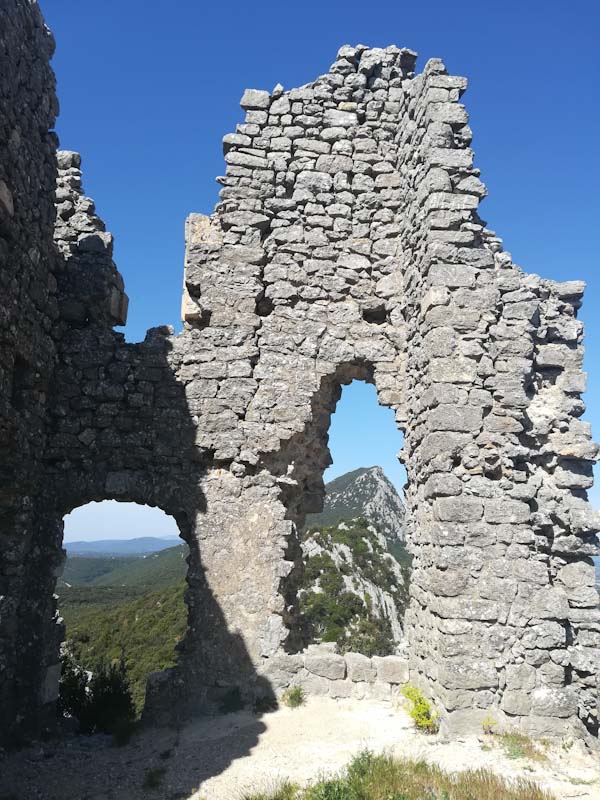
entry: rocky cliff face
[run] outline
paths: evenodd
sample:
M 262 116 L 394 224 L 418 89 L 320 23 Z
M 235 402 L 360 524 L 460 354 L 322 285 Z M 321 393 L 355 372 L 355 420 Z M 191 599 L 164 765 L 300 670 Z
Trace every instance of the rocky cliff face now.
M 362 468 L 346 473 L 327 484 L 323 510 L 320 514 L 307 515 L 305 528 L 321 525 L 332 525 L 342 520 L 363 517 L 375 526 L 380 533 L 392 540 L 404 541 L 405 519 L 405 506 L 397 491 L 380 466 Z
M 346 474 L 327 484 L 323 513 L 308 517 L 302 543 L 305 570 L 303 582 L 299 593 L 301 610 L 308 635 L 312 641 L 336 641 L 342 652 L 351 650 L 369 655 L 385 655 L 401 651 L 403 637 L 402 619 L 407 600 L 410 560 L 402 544 L 405 521 L 405 508 L 397 492 L 380 467 L 360 469 Z

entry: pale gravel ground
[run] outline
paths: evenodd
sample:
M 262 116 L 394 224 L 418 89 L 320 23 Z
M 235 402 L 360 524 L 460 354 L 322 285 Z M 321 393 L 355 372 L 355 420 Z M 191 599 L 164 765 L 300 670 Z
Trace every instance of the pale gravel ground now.
M 0 800 L 114 800 L 237 800 L 248 791 L 273 787 L 285 777 L 302 784 L 343 768 L 356 753 L 366 747 L 376 752 L 387 751 L 397 755 L 424 758 L 450 771 L 468 768 L 486 767 L 507 778 L 522 776 L 535 780 L 556 795 L 557 800 L 600 800 L 600 760 L 576 745 L 567 752 L 559 748 L 549 750 L 547 762 L 539 763 L 505 759 L 498 747 L 486 752 L 477 737 L 449 743 L 415 733 L 405 712 L 386 703 L 311 698 L 304 706 L 294 710 L 283 708 L 259 719 L 245 712 L 194 722 L 177 733 L 166 730 L 144 732 L 125 748 L 114 748 L 96 740 L 77 740 L 35 746 L 0 760 Z M 141 788 L 148 768 L 164 766 L 166 771 L 160 790 Z M 168 750 L 172 751 L 166 759 L 159 756 Z

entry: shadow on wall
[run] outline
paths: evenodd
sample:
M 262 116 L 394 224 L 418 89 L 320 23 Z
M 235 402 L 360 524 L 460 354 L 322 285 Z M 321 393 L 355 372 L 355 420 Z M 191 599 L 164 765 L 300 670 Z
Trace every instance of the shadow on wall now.
M 45 674 L 40 676 L 46 695 L 46 710 L 53 710 L 58 684 L 58 646 L 64 635 L 53 595 L 62 549 L 62 518 L 73 509 L 90 502 L 110 499 L 155 506 L 173 517 L 189 549 L 186 597 L 188 612 L 188 630 L 179 645 L 176 666 L 154 675 L 148 686 L 143 721 L 150 725 L 180 725 L 194 716 L 234 707 L 238 700 L 248 706 L 258 700 L 267 706 L 276 702 L 271 684 L 256 672 L 242 636 L 229 630 L 222 610 L 208 582 L 201 552 L 200 521 L 207 510 L 201 482 L 213 454 L 196 445 L 198 433 L 183 386 L 174 376 L 186 343 L 170 337 L 168 328 L 151 329 L 143 343 L 125 344 L 122 335 L 104 329 L 88 327 L 68 330 L 63 337 L 53 396 L 53 424 L 45 454 L 48 480 L 39 508 L 48 525 L 40 525 L 40 543 L 48 554 L 51 538 L 53 553 L 43 564 L 35 565 L 47 575 L 45 605 L 36 627 L 45 637 Z M 264 726 L 256 720 L 237 744 L 235 754 L 213 759 L 207 772 L 218 774 L 232 759 L 249 753 Z

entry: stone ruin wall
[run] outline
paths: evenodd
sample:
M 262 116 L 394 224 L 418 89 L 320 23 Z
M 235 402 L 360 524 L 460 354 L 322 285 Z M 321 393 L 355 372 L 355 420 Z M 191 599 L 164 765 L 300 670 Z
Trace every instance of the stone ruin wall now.
M 487 713 L 535 735 L 562 735 L 567 731 L 597 733 L 597 661 L 600 627 L 593 567 L 598 521 L 586 501 L 596 449 L 583 414 L 582 329 L 576 318 L 584 284 L 560 284 L 521 272 L 477 214 L 485 189 L 472 162 L 466 111 L 458 101 L 467 84 L 433 59 L 415 76 L 415 54 L 408 50 L 343 47 L 328 73 L 298 90 L 246 91 L 242 100 L 247 119 L 224 139 L 226 168 L 220 202 L 212 216 L 192 215 L 187 222 L 182 334 L 151 328 L 143 343 L 129 344 L 112 327 L 125 321 L 127 299 L 112 257 L 112 240 L 82 190 L 79 156 L 54 150 L 55 84 L 48 63 L 52 47 L 35 2 L 6 0 L 2 8 L 0 231 L 1 280 L 9 301 L 2 309 L 2 544 L 0 550 L 0 664 L 4 738 L 38 730 L 52 715 L 57 683 L 57 649 L 64 632 L 51 595 L 61 562 L 62 517 L 79 504 L 110 498 L 155 504 L 174 516 L 190 549 L 188 584 L 189 627 L 176 667 L 150 682 L 146 712 L 149 719 L 204 710 L 233 684 L 247 697 L 269 695 L 300 678 L 337 676 L 338 657 L 326 652 L 312 674 L 295 621 L 294 589 L 299 565 L 297 530 L 307 512 L 321 510 L 329 421 L 342 385 L 356 378 L 371 381 L 403 430 L 413 574 L 406 624 L 410 678 L 438 702 L 448 731 L 474 728 Z M 56 177 L 56 225 L 52 206 Z
M 0 7 L 0 712 L 0 741 L 15 727 L 28 725 L 35 708 L 50 701 L 57 671 L 46 680 L 45 670 L 38 669 L 41 651 L 58 646 L 49 623 L 59 550 L 53 552 L 39 499 L 39 488 L 43 480 L 42 453 L 45 443 L 47 405 L 56 347 L 52 332 L 58 313 L 55 276 L 57 265 L 52 248 L 54 218 L 53 187 L 56 174 L 56 137 L 51 133 L 58 110 L 54 78 L 48 64 L 55 45 L 36 7 L 27 3 L 1 2 Z

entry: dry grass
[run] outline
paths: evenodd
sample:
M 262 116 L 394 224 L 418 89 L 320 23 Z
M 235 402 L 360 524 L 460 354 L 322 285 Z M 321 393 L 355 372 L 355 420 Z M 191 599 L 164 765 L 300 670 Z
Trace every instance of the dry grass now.
M 521 758 L 541 762 L 548 760 L 544 752 L 528 737 L 522 734 L 515 732 L 506 732 L 498 736 L 498 741 L 508 759 L 517 759 Z
M 355 758 L 346 770 L 337 777 L 323 780 L 305 789 L 300 789 L 288 783 L 271 793 L 264 794 L 246 795 L 244 800 L 556 800 L 553 796 L 542 790 L 535 783 L 522 779 L 508 783 L 489 771 L 480 770 L 449 774 L 437 767 L 424 762 L 405 759 L 396 759 L 386 755 L 376 756 L 366 751 Z

